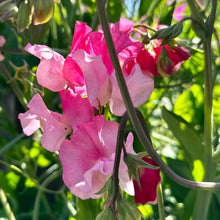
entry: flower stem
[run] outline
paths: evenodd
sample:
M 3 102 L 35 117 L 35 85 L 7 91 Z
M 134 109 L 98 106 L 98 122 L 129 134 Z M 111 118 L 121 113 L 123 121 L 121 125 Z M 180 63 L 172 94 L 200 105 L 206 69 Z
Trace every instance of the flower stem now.
M 161 220 L 165 220 L 164 206 L 163 199 L 162 190 L 162 186 L 160 183 L 157 188 L 157 201 L 158 205 L 159 219 Z
M 10 81 L 10 84 L 11 88 L 15 94 L 25 110 L 27 110 L 26 104 L 27 106 L 27 100 L 25 99 L 23 94 L 21 90 L 18 86 L 16 82 L 13 80 L 12 79 L 12 78 L 8 70 L 2 62 L 0 62 L 0 72 L 2 72 L 5 77 L 7 81 Z
M 206 37 L 203 43 L 205 58 L 204 82 L 204 135 L 205 157 L 205 165 L 204 163 L 205 171 L 205 175 L 204 180 L 209 181 L 213 181 L 215 177 L 216 165 L 212 158 L 213 152 L 212 140 L 213 136 L 212 123 L 212 110 L 213 88 L 212 63 L 212 53 L 211 42 L 212 36 L 214 29 L 214 24 L 216 16 L 217 4 L 217 0 L 212 0 L 212 9 L 210 14 L 206 21 L 206 26 L 205 34 L 206 32 Z M 207 220 L 209 208 L 212 196 L 212 191 L 199 191 L 196 200 L 193 215 L 193 219 L 198 220 Z
M 120 161 L 121 157 L 121 153 L 124 143 L 124 139 L 126 127 L 127 119 L 128 121 L 128 116 L 127 112 L 126 112 L 121 119 L 118 132 L 117 139 L 116 149 L 115 156 L 113 171 L 113 191 L 112 204 L 112 208 L 115 220 L 116 218 L 116 209 L 115 205 L 118 198 L 119 195 L 120 197 L 119 181 L 119 177 L 118 179 Z
M 7 215 L 8 219 L 9 220 L 16 220 L 11 208 L 7 200 L 7 198 L 2 188 L 0 188 L 0 200 L 5 211 Z

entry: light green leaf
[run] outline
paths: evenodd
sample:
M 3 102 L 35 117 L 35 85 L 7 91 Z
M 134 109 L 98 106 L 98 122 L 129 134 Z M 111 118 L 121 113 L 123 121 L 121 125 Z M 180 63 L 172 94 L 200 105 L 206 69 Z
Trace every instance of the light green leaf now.
M 190 166 L 191 170 L 193 170 L 194 160 L 199 160 L 204 163 L 204 146 L 202 145 L 202 141 L 195 131 L 190 128 L 187 122 L 182 119 L 182 118 L 171 112 L 170 112 L 164 108 L 162 110 L 162 114 L 170 129 L 179 141 L 182 148 L 185 153 L 186 157 L 186 159 L 188 162 Z

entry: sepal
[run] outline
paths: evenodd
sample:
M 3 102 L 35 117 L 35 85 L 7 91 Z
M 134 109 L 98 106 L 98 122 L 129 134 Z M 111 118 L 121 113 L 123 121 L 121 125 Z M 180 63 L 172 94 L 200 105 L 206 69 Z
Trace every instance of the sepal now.
M 142 214 L 136 206 L 128 202 L 128 201 L 124 199 L 120 199 L 117 204 L 118 210 L 118 220 L 140 220 L 142 216 Z
M 146 152 L 142 152 L 136 155 L 135 155 L 128 153 L 124 155 L 124 161 L 126 164 L 128 168 L 128 172 L 131 179 L 131 177 L 134 178 L 137 182 L 140 187 L 139 173 L 138 169 L 141 167 L 152 169 L 159 169 L 159 167 L 152 165 L 148 163 L 143 160 L 142 159 L 142 158 L 147 156 L 148 154 Z
M 152 36 L 150 40 L 157 39 L 163 39 L 161 45 L 165 45 L 166 44 L 170 41 L 175 38 L 180 34 L 181 34 L 181 33 L 183 29 L 183 22 L 181 21 L 177 23 L 176 24 L 171 26 L 167 28 L 164 28 L 159 30 Z

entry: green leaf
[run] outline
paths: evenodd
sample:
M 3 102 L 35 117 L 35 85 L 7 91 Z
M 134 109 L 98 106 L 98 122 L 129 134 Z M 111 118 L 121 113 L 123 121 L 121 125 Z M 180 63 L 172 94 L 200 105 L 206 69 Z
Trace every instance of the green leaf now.
M 174 113 L 180 116 L 189 123 L 197 124 L 201 125 L 203 122 L 203 113 L 204 115 L 203 106 L 203 90 L 202 86 L 198 84 L 194 84 L 191 88 L 190 90 L 187 90 L 182 93 L 177 99 L 174 105 Z
M 213 106 L 214 120 L 217 125 L 220 125 L 220 85 L 216 85 L 214 86 L 213 95 Z
M 76 219 L 85 220 L 92 219 L 96 219 L 96 216 L 102 211 L 101 208 L 101 203 L 103 199 L 95 199 L 97 200 L 92 199 L 82 200 L 78 198 L 77 203 L 78 211 L 76 215 Z
M 202 141 L 195 131 L 190 128 L 188 123 L 182 119 L 182 118 L 164 108 L 162 110 L 162 114 L 170 129 L 179 141 L 182 148 L 186 156 L 186 160 L 187 160 L 190 166 L 191 170 L 193 170 L 194 162 L 196 160 L 200 160 L 203 164 L 204 160 L 204 146 L 202 145 Z
M 152 0 L 141 0 L 140 2 L 139 13 L 139 17 L 141 17 L 146 14 L 147 14 L 148 10 L 150 6 L 153 2 Z
M 117 1 L 109 0 L 108 2 L 107 9 L 106 9 L 108 21 L 112 23 L 119 21 L 121 16 L 122 8 L 122 3 L 121 1 Z

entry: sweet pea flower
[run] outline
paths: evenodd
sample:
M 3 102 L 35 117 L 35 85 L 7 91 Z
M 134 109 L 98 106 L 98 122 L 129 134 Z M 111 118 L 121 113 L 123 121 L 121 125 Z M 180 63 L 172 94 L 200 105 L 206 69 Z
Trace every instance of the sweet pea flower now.
M 172 75 L 173 73 L 174 72 L 179 70 L 182 63 L 188 59 L 190 58 L 190 54 L 188 50 L 187 50 L 183 47 L 177 46 L 173 46 L 172 48 L 167 45 L 162 46 L 156 47 L 154 49 L 155 55 L 156 53 L 155 60 L 156 58 L 157 69 L 159 73 L 162 77 L 166 77 Z
M 46 46 L 42 45 L 35 45 L 27 44 L 25 48 L 26 51 L 37 57 L 41 60 L 39 65 L 38 66 L 36 74 L 37 79 L 39 84 L 45 87 L 54 92 L 63 90 L 67 82 L 64 78 L 63 75 L 63 70 L 64 60 L 63 56 L 54 51 L 50 48 Z
M 6 41 L 4 37 L 2 36 L 0 36 L 0 47 L 4 47 L 2 46 L 4 45 Z M 4 57 L 1 53 L 0 51 L 0 62 L 4 60 Z
M 110 57 L 105 40 L 103 31 L 100 26 L 98 32 L 93 32 L 91 28 L 86 25 L 87 24 L 82 22 L 76 21 L 73 39 L 70 53 L 67 57 L 65 61 L 63 71 L 64 77 L 70 84 L 77 85 L 84 85 L 85 81 L 84 80 L 84 74 L 77 64 L 72 58 L 74 52 L 81 49 L 85 51 L 88 55 L 93 56 L 97 56 L 101 55 L 102 60 L 107 70 L 107 75 L 111 75 L 114 71 Z M 109 24 L 113 40 L 117 53 L 118 53 L 133 43 L 131 39 L 130 34 L 133 30 L 133 22 L 125 19 L 120 18 L 120 21 L 114 24 Z
M 77 131 L 70 138 L 70 140 L 65 140 L 61 146 L 59 156 L 63 166 L 63 179 L 65 184 L 70 190 L 72 194 L 82 199 L 94 198 L 98 198 L 103 195 L 95 194 L 102 189 L 109 178 L 113 171 L 114 161 L 118 128 L 120 126 L 116 122 L 104 120 L 104 115 L 100 116 L 96 116 L 91 122 L 81 123 L 78 127 Z M 126 166 L 122 160 L 119 169 L 119 180 L 121 187 L 129 193 L 133 195 L 133 185 L 129 178 Z M 126 146 L 128 151 L 133 153 L 134 152 L 132 148 L 133 138 L 132 134 L 130 133 L 127 139 Z
M 41 97 L 39 94 L 36 94 L 27 105 L 29 109 L 27 112 L 18 114 L 18 118 L 20 119 L 23 131 L 28 136 L 34 133 L 37 129 L 41 128 L 43 132 L 41 142 L 42 146 L 49 151 L 53 152 L 59 150 L 62 143 L 65 139 L 67 135 L 72 133 L 74 129 L 75 130 L 78 123 L 88 121 L 93 117 L 93 109 L 86 98 L 83 98 L 69 89 L 66 91 L 61 91 L 61 98 L 63 109 L 63 114 L 61 114 L 48 110 Z
M 134 200 L 135 203 L 144 205 L 146 203 L 156 204 L 157 202 L 157 187 L 161 182 L 160 169 L 159 169 L 140 168 L 139 167 L 140 188 L 136 180 L 133 180 L 134 188 L 135 191 Z M 157 166 L 156 164 L 151 158 L 147 157 L 146 158 L 142 158 L 144 161 L 152 165 Z
M 128 76 L 125 76 L 125 79 L 134 107 L 137 107 L 143 104 L 144 104 L 151 94 L 154 88 L 154 82 L 152 78 L 146 75 L 144 75 L 139 65 L 140 64 L 135 64 L 131 72 Z M 111 112 L 114 114 L 118 116 L 122 116 L 126 110 L 121 94 L 117 81 L 115 74 L 112 74 L 111 78 L 112 86 L 112 94 L 109 100 L 109 104 Z

